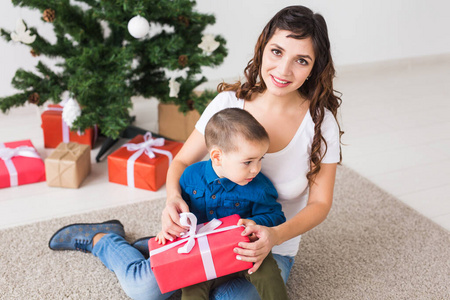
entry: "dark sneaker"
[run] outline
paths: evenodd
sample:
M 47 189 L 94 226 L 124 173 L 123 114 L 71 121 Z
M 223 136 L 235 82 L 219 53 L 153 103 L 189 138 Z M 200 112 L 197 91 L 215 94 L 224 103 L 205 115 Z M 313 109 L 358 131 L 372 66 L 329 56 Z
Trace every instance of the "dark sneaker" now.
M 116 220 L 112 220 L 101 223 L 88 223 L 72 224 L 59 229 L 51 238 L 49 242 L 49 248 L 53 250 L 75 250 L 85 252 L 91 252 L 93 247 L 93 237 L 99 233 L 113 233 L 124 237 L 125 235 L 124 228 L 120 221 Z

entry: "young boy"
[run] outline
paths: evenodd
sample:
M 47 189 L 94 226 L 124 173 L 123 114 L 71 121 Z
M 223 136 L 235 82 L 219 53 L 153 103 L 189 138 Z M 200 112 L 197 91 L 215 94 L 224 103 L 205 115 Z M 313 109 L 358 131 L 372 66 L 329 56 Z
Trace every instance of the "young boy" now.
M 247 111 L 237 108 L 229 108 L 218 112 L 209 121 L 205 130 L 205 142 L 210 155 L 210 160 L 196 163 L 186 168 L 180 180 L 183 198 L 200 223 L 208 222 L 214 218 L 220 218 L 235 214 L 239 214 L 242 219 L 252 220 L 250 223 L 268 226 L 275 226 L 285 222 L 285 217 L 281 209 L 281 205 L 276 202 L 278 195 L 272 183 L 261 172 L 261 161 L 269 146 L 269 138 L 267 133 L 260 123 Z M 254 285 L 262 299 L 288 299 L 285 285 L 276 262 L 270 252 L 256 273 L 250 274 L 246 271 L 239 272 L 184 288 L 182 290 L 182 299 L 209 299 L 209 294 L 211 290 L 229 280 L 239 277 L 244 277 Z M 155 239 L 160 243 L 165 244 L 164 232 L 160 232 Z

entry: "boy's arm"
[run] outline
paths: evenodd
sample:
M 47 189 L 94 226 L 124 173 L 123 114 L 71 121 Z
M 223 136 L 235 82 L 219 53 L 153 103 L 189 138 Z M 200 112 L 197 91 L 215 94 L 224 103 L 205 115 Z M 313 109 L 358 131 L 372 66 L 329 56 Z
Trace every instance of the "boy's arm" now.
M 254 221 L 259 225 L 271 227 L 279 225 L 286 221 L 281 205 L 276 200 L 278 195 L 274 189 L 267 189 L 262 193 L 261 193 L 259 201 L 253 203 L 252 212 L 252 217 L 247 218 Z

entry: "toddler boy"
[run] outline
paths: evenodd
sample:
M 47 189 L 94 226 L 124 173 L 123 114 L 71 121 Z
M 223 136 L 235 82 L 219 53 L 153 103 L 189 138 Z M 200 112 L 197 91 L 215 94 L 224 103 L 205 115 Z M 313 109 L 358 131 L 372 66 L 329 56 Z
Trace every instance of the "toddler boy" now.
M 263 126 L 247 111 L 237 108 L 229 108 L 218 112 L 210 119 L 205 129 L 205 141 L 211 160 L 196 163 L 186 168 L 180 179 L 180 184 L 183 198 L 200 223 L 208 222 L 214 218 L 220 218 L 235 214 L 239 214 L 241 218 L 239 224 L 243 223 L 242 219 L 247 219 L 246 224 L 257 224 L 271 227 L 285 222 L 285 217 L 281 209 L 281 205 L 276 201 L 278 194 L 269 179 L 261 173 L 261 161 L 269 146 L 269 137 Z M 246 271 L 242 271 L 187 287 L 182 289 L 182 299 L 209 299 L 210 290 L 234 278 L 243 277 L 254 285 L 262 299 L 287 299 L 286 287 L 276 262 L 270 252 L 256 273 L 250 274 Z M 165 243 L 164 235 L 161 231 L 156 238 L 158 242 Z

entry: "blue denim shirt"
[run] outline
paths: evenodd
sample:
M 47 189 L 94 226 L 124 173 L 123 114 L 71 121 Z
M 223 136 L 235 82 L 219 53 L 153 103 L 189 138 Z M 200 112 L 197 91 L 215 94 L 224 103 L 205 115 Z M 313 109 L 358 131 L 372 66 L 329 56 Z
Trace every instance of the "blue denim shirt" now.
M 278 195 L 276 190 L 268 178 L 260 173 L 250 182 L 244 186 L 239 185 L 226 178 L 219 178 L 212 167 L 212 162 L 210 160 L 196 163 L 186 168 L 180 179 L 180 184 L 182 191 L 182 196 L 190 208 L 190 211 L 196 215 L 199 223 L 207 222 L 215 218 L 220 218 L 235 214 L 239 214 L 241 218 L 254 220 L 257 224 L 267 226 L 276 226 L 286 221 L 285 216 L 281 209 L 281 205 L 276 201 Z

